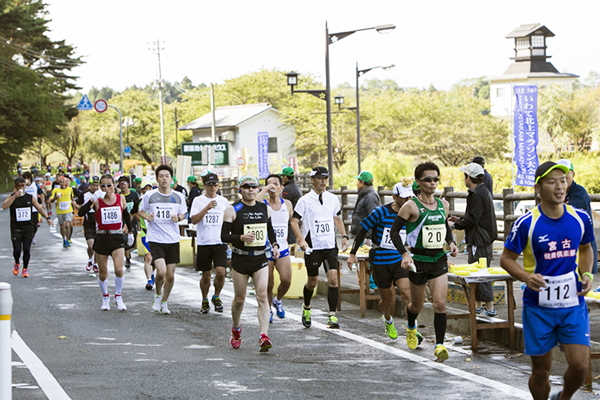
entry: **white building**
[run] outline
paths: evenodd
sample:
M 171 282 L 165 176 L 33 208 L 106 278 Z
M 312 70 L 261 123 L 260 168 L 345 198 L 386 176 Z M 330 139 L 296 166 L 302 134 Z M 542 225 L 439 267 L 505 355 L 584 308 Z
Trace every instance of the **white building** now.
M 268 150 L 268 158 L 269 172 L 274 173 L 280 172 L 283 166 L 288 166 L 290 157 L 296 158 L 297 154 L 295 146 L 296 135 L 294 127 L 287 127 L 281 122 L 279 111 L 267 103 L 218 107 L 215 111 L 215 142 L 229 142 L 229 168 L 224 167 L 230 171 L 218 171 L 224 176 L 237 176 L 238 166 L 236 162 L 239 158 L 243 158 L 245 162 L 240 173 L 258 175 L 258 132 L 268 132 L 269 141 Z M 193 130 L 193 142 L 211 142 L 212 113 L 208 113 L 193 121 L 181 127 L 180 130 Z

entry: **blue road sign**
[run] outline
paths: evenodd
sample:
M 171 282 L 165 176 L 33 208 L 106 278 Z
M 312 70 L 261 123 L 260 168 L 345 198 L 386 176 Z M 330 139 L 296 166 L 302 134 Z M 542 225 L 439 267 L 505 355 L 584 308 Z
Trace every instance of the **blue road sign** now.
M 131 148 L 129 146 L 125 146 L 127 147 L 124 147 L 123 152 L 124 150 L 124 156 L 130 156 L 131 154 Z
M 78 105 L 78 110 L 92 110 L 93 108 L 93 106 L 89 99 L 87 95 L 84 95 L 82 99 Z

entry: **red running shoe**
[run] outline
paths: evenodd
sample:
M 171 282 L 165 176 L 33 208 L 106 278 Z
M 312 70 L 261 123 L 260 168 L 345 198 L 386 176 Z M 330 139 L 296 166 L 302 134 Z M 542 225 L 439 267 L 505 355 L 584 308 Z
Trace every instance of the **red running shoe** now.
M 19 272 L 20 264 L 16 263 L 15 262 L 13 269 L 13 273 L 16 277 L 17 276 Z
M 272 343 L 268 336 L 265 334 L 261 334 L 259 341 L 260 352 L 268 352 L 268 350 L 272 347 Z
M 238 331 L 232 325 L 232 334 L 230 339 L 230 343 L 234 349 L 239 349 L 241 345 L 241 325 Z
M 88 272 L 92 270 L 92 266 L 93 266 L 92 262 L 89 262 L 89 260 L 86 266 L 86 271 L 88 271 Z

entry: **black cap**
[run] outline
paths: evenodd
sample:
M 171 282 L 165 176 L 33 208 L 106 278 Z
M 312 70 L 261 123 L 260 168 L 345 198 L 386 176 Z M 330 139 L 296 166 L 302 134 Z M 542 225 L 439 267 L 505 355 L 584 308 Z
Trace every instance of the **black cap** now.
M 130 177 L 126 176 L 123 175 L 119 177 L 117 181 L 119 183 L 123 181 L 127 181 L 125 182 L 129 183 L 129 178 Z
M 91 178 L 91 182 L 95 183 L 99 183 L 100 182 L 100 178 L 98 176 L 94 176 Z
M 569 168 L 567 166 L 550 161 L 547 161 L 537 167 L 535 174 L 535 183 L 538 184 L 539 180 L 543 178 L 554 169 L 561 169 L 566 175 L 569 171 Z
M 485 162 L 484 158 L 480 156 L 476 156 L 472 161 L 472 163 L 475 163 L 481 165 L 483 167 L 485 166 Z
M 327 168 L 323 167 L 314 167 L 311 172 L 310 175 L 310 177 L 320 178 L 324 178 L 329 177 L 329 174 Z
M 214 173 L 207 173 L 206 175 L 202 177 L 202 180 L 204 184 L 211 183 L 218 183 L 219 181 L 219 180 L 218 176 Z
M 16 185 L 20 183 L 26 183 L 26 180 L 22 177 L 17 177 L 16 179 L 15 177 L 14 184 Z

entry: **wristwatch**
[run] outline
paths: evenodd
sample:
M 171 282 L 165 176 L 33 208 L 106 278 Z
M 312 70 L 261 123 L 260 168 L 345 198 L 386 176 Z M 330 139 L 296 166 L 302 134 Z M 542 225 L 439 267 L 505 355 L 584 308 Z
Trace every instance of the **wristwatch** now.
M 343 235 L 342 238 L 345 239 L 349 240 L 350 236 L 349 238 L 349 235 Z

